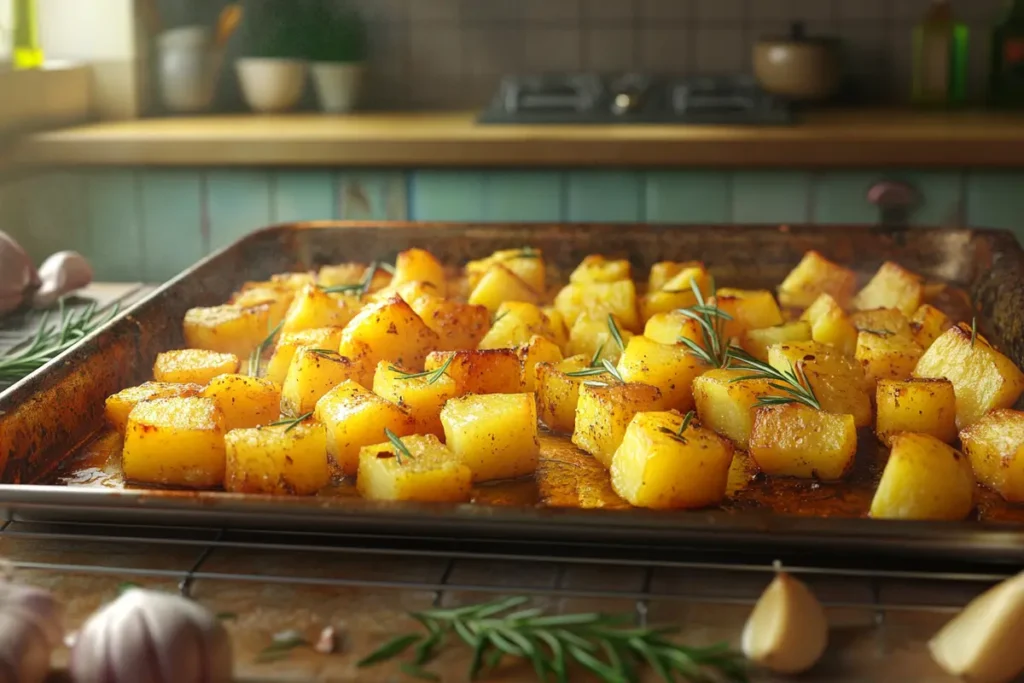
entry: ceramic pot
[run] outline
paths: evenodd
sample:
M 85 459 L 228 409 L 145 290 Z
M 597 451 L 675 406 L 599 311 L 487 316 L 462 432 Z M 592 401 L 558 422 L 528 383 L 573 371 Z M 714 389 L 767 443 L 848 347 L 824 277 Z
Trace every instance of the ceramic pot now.
M 838 43 L 832 39 L 807 37 L 804 33 L 802 24 L 794 24 L 790 37 L 761 39 L 753 47 L 753 70 L 759 85 L 767 92 L 794 100 L 813 101 L 828 100 L 837 90 L 841 80 L 841 74 Z
M 357 107 L 362 87 L 364 67 L 361 63 L 321 62 L 312 63 L 312 76 L 322 111 L 329 113 L 342 113 L 349 112 Z
M 204 111 L 210 107 L 213 99 L 216 76 L 219 66 L 219 59 L 214 50 L 210 31 L 204 27 L 190 26 L 167 31 L 158 38 L 158 58 L 161 96 L 164 106 L 170 111 L 183 113 Z
M 257 58 L 242 58 L 235 63 L 243 95 L 250 108 L 257 112 L 266 113 L 284 112 L 294 108 L 302 97 L 306 82 L 307 66 L 306 61 L 291 59 Z

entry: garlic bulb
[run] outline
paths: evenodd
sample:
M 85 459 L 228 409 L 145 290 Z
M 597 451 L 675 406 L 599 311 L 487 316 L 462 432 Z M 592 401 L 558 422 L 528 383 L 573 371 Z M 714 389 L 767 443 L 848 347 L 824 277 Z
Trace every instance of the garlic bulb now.
M 823 607 L 807 586 L 784 572 L 778 572 L 775 578 L 760 597 L 744 628 L 742 635 L 742 650 L 749 660 L 774 671 L 787 674 L 800 673 L 812 667 L 821 657 L 826 649 L 828 638 L 828 623 Z
M 0 230 L 0 315 L 12 311 L 19 307 L 24 300 L 27 292 L 40 285 L 40 278 L 30 258 L 24 250 L 15 240 Z
M 91 266 L 85 258 L 76 252 L 70 251 L 63 251 L 52 255 L 44 261 L 39 270 L 40 286 L 33 296 L 33 306 L 37 308 L 46 308 L 53 305 L 64 295 L 86 286 L 92 281 L 93 273 Z
M 93 614 L 79 632 L 71 655 L 70 668 L 72 680 L 76 683 L 228 683 L 232 680 L 233 664 L 231 645 L 228 635 L 220 621 L 205 608 L 186 598 L 165 593 L 134 588 L 126 591 L 116 600 Z
M 63 609 L 49 592 L 41 589 L 5 582 L 0 584 L 0 683 L 41 683 L 49 676 L 51 652 L 61 644 L 64 636 L 63 619 Z
M 933 658 L 947 673 L 975 683 L 1001 683 L 1012 680 L 1024 669 L 1024 649 L 1019 642 L 1024 627 L 1024 571 L 990 589 L 976 598 L 934 636 L 929 645 Z

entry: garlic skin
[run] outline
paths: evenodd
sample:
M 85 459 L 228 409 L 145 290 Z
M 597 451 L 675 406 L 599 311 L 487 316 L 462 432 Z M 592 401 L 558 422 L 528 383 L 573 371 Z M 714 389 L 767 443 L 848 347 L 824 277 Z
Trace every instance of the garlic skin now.
M 233 661 L 231 644 L 227 633 L 220 621 L 206 609 L 187 598 L 160 592 L 132 588 L 126 591 L 116 600 L 94 613 L 80 630 L 71 654 L 70 671 L 73 683 L 230 683 L 233 679 Z
M 92 267 L 84 257 L 73 251 L 62 251 L 52 255 L 44 261 L 39 270 L 40 286 L 33 296 L 33 308 L 48 308 L 58 301 L 62 296 L 86 286 L 92 282 L 93 274 Z
M 25 299 L 28 292 L 40 285 L 40 277 L 33 264 L 31 259 L 20 245 L 6 233 L 0 231 L 0 315 L 13 311 L 19 307 Z
M 0 584 L 0 683 L 43 683 L 49 674 L 52 651 L 62 643 L 64 635 L 63 608 L 49 592 L 37 588 L 4 582 Z
M 1002 683 L 1013 680 L 1024 668 L 1024 651 L 1019 640 L 1024 629 L 1024 571 L 990 589 L 972 601 L 937 633 L 928 644 L 935 662 L 948 673 L 974 683 Z
M 828 624 L 824 609 L 819 601 L 804 583 L 783 572 L 779 572 L 760 597 L 745 625 L 742 635 L 742 649 L 747 658 L 755 663 L 775 672 L 786 674 L 796 674 L 810 669 L 822 656 L 827 646 L 828 638 Z

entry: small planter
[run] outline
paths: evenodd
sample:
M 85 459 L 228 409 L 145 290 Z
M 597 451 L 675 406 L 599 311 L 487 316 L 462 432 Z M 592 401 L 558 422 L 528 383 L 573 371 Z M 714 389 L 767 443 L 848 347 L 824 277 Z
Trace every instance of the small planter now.
M 362 63 L 326 62 L 317 62 L 312 65 L 313 79 L 321 109 L 328 113 L 342 113 L 349 112 L 357 107 L 362 88 L 364 68 Z
M 296 106 L 301 98 L 306 85 L 307 64 L 304 60 L 271 58 L 242 58 L 235 63 L 242 91 L 249 108 L 262 113 L 271 113 L 288 111 Z

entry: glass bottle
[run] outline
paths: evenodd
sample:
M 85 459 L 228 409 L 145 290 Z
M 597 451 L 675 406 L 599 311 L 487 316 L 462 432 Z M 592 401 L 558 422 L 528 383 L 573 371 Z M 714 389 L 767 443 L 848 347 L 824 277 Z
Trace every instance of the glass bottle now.
M 993 31 L 989 83 L 989 99 L 996 106 L 1024 106 L 1024 0 L 1008 0 L 1007 7 L 1002 19 L 996 25 Z
M 966 100 L 966 86 L 968 62 L 968 29 L 963 23 L 956 21 L 949 0 L 932 0 L 932 4 L 922 21 L 913 30 L 913 70 L 912 101 L 916 104 L 928 106 L 945 106 L 961 104 Z
M 15 68 L 22 69 L 31 69 L 40 68 L 43 64 L 43 55 L 39 40 L 37 0 L 14 0 L 13 7 L 13 59 Z

